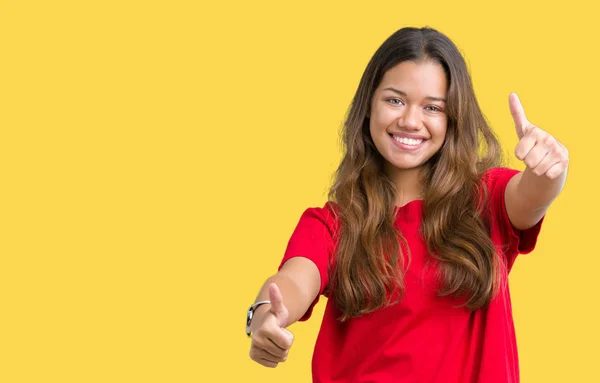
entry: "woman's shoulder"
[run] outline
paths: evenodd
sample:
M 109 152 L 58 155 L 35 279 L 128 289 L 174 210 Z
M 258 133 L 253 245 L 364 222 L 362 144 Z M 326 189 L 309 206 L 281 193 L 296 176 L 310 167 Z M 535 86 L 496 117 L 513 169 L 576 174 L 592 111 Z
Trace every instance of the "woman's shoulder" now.
M 309 221 L 314 224 L 323 225 L 325 226 L 332 232 L 336 231 L 339 226 L 339 206 L 335 202 L 331 201 L 327 201 L 321 206 L 314 206 L 306 208 L 301 217 L 301 221 Z
M 497 166 L 499 167 L 494 167 L 487 169 L 483 172 L 484 177 L 487 176 L 497 176 L 507 174 L 512 174 L 517 173 L 520 171 L 509 167 L 501 166 Z
M 328 215 L 333 215 L 338 213 L 340 208 L 339 207 L 335 202 L 331 201 L 327 201 L 321 206 L 319 206 L 313 205 L 305 208 L 305 213 L 308 212 L 315 214 Z
M 511 168 L 507 167 L 493 167 L 484 171 L 482 175 L 482 181 L 486 183 L 488 186 L 492 186 L 497 183 L 502 183 L 506 182 L 516 174 L 521 171 Z

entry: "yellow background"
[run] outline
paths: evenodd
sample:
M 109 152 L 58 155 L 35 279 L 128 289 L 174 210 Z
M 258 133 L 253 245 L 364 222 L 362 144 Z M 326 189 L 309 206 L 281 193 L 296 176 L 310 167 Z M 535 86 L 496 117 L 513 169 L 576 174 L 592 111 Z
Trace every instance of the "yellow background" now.
M 309 322 L 291 327 L 297 338 L 288 362 L 273 370 L 256 365 L 248 358 L 249 342 L 244 333 L 245 313 L 265 278 L 275 271 L 292 231 L 305 207 L 322 205 L 340 154 L 338 129 L 370 56 L 391 33 L 403 26 L 432 26 L 447 34 L 467 56 L 480 104 L 511 158 L 517 138 L 508 108 L 508 92 L 517 91 L 530 120 L 556 136 L 570 148 L 571 164 L 567 187 L 549 212 L 536 251 L 517 260 L 511 280 L 523 382 L 600 382 L 598 287 L 600 260 L 597 246 L 598 106 L 599 81 L 596 52 L 600 30 L 595 2 L 576 0 L 554 7 L 545 2 L 504 1 L 494 5 L 455 1 L 403 2 L 302 2 L 66 1 L 0 1 L 0 353 L 0 382 L 309 382 L 311 355 L 324 306 L 322 302 Z M 514 158 L 510 165 L 523 168 Z

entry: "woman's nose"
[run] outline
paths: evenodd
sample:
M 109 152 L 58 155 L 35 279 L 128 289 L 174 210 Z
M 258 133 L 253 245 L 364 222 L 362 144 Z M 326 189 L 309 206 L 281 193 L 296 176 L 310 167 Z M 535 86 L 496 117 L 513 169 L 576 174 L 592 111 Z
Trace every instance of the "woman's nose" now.
M 416 131 L 421 129 L 422 124 L 421 123 L 420 113 L 419 109 L 415 107 L 413 108 L 410 107 L 405 109 L 404 113 L 398 118 L 398 126 L 403 129 Z

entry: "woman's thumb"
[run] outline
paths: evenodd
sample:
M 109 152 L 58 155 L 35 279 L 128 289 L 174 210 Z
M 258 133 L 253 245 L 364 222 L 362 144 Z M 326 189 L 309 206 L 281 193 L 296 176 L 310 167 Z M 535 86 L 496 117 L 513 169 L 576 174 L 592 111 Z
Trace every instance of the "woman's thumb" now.
M 277 317 L 280 327 L 285 327 L 287 323 L 288 315 L 288 311 L 283 302 L 282 295 L 278 287 L 274 282 L 269 285 L 269 298 L 271 305 L 270 311 Z

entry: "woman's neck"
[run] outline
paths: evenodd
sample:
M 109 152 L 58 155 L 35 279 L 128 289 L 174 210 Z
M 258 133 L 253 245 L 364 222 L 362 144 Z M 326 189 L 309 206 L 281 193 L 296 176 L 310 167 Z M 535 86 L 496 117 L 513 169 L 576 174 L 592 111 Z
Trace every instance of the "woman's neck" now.
M 395 168 L 391 169 L 386 169 L 386 173 L 396 187 L 397 192 L 395 204 L 397 206 L 402 206 L 409 202 L 414 200 L 423 199 L 422 182 L 423 167 L 417 167 L 419 168 L 403 169 L 399 169 Z

